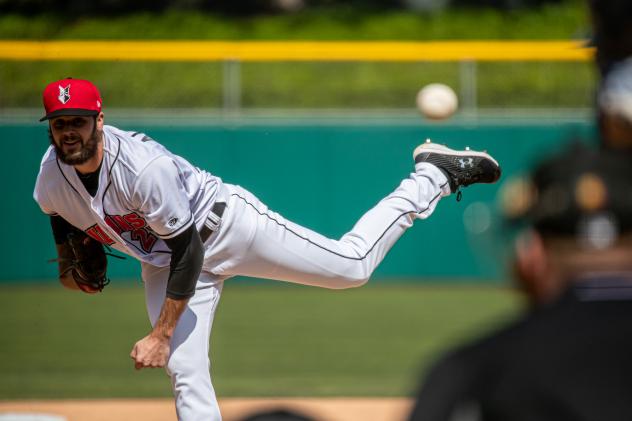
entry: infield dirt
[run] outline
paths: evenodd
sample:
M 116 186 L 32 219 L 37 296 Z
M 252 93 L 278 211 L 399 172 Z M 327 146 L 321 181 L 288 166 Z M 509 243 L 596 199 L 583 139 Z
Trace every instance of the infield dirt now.
M 313 417 L 320 421 L 404 421 L 413 403 L 408 398 L 227 398 L 219 401 L 224 421 L 238 421 L 246 416 L 259 411 L 277 409 L 290 409 Z M 69 421 L 176 421 L 176 415 L 172 399 L 109 399 L 107 400 L 82 400 L 10 401 L 0 402 L 0 415 L 11 413 L 47 414 L 65 417 Z

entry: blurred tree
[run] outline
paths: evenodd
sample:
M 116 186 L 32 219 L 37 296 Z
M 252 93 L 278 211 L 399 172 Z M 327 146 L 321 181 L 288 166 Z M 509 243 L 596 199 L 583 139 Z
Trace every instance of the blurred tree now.
M 73 17 L 94 14 L 119 15 L 142 11 L 151 12 L 159 12 L 170 9 L 195 10 L 241 16 L 255 15 L 265 13 L 294 12 L 309 8 L 337 8 L 362 11 L 371 10 L 408 9 L 419 11 L 430 11 L 443 9 L 450 6 L 485 7 L 508 9 L 541 5 L 545 3 L 561 2 L 563 0 L 242 0 L 238 1 L 230 0 L 136 0 L 132 2 L 124 0 L 0 0 L 0 13 L 17 13 L 27 15 L 46 13 L 66 14 Z M 624 3 L 632 0 L 617 0 Z
M 83 15 L 95 13 L 108 14 L 123 14 L 136 11 L 157 11 L 162 10 L 174 0 L 136 0 L 132 3 L 125 0 L 95 0 L 91 1 L 79 0 L 0 0 L 0 13 L 17 13 L 27 15 L 46 13 L 67 14 L 73 17 L 79 15 Z
M 455 6 L 478 7 L 488 7 L 508 10 L 521 8 L 541 6 L 548 3 L 561 3 L 563 0 L 452 0 L 450 4 Z
M 305 8 L 340 7 L 362 10 L 371 9 L 382 9 L 401 8 L 406 6 L 407 0 L 242 0 L 238 1 L 230 0 L 138 0 L 131 2 L 124 0 L 95 0 L 91 1 L 79 0 L 0 0 L 0 13 L 15 13 L 30 15 L 45 13 L 70 14 L 70 16 L 85 15 L 96 13 L 118 15 L 141 11 L 158 12 L 168 9 L 198 10 L 235 15 L 251 15 L 263 13 L 290 12 L 301 10 Z
M 597 48 L 597 63 L 601 73 L 605 74 L 609 71 L 613 64 L 626 58 L 632 56 L 632 0 L 589 0 L 592 14 L 594 35 L 592 40 Z

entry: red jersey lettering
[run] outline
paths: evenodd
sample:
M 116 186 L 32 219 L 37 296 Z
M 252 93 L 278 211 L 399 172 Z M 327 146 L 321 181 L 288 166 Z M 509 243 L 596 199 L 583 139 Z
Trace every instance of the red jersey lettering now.
M 125 220 L 125 217 L 120 215 L 111 215 L 111 217 L 116 223 L 120 228 L 122 232 L 131 231 L 135 228 Z
M 146 226 L 146 221 L 136 213 L 131 213 L 123 216 L 124 219 L 134 230 L 142 228 Z
M 142 228 L 143 229 L 138 229 L 131 232 L 131 239 L 135 241 L 139 241 L 142 249 L 147 253 L 151 251 L 157 240 L 156 236 L 148 232 L 146 229 Z
M 107 234 L 101 227 L 97 225 L 93 225 L 85 231 L 87 235 L 100 242 L 107 245 L 112 245 L 115 241 L 107 235 Z
M 124 231 L 114 220 L 113 216 L 107 215 L 104 220 L 105 220 L 106 224 L 111 228 L 119 235 Z

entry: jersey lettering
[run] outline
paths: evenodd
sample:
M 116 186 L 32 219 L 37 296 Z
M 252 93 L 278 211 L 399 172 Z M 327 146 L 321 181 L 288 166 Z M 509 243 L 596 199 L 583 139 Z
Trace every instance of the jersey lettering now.
M 120 227 L 115 221 L 115 216 L 107 215 L 104 220 L 105 220 L 106 224 L 111 228 L 119 235 L 124 231 Z
M 106 245 L 112 245 L 115 241 L 110 237 L 107 234 L 101 227 L 95 224 L 87 229 L 85 231 L 87 235 L 96 240 Z
M 111 219 L 116 223 L 112 225 L 116 225 L 117 233 L 125 232 L 126 231 L 131 231 L 134 229 L 130 224 L 126 222 L 123 216 L 119 215 L 111 215 Z M 109 218 L 110 220 L 110 216 L 106 217 L 106 221 L 110 226 Z
M 132 226 L 132 229 L 138 229 L 142 228 L 146 226 L 146 221 L 136 213 L 131 213 L 123 216 L 124 220 Z
M 125 215 L 107 215 L 105 221 L 119 236 L 126 232 L 130 232 L 130 239 L 139 243 L 142 250 L 146 253 L 150 253 L 158 240 L 157 236 L 148 229 L 145 219 L 133 212 Z
M 131 236 L 132 240 L 139 241 L 141 247 L 144 251 L 148 253 L 151 251 L 157 240 L 156 236 L 150 233 L 144 228 L 143 229 L 139 229 L 132 231 Z

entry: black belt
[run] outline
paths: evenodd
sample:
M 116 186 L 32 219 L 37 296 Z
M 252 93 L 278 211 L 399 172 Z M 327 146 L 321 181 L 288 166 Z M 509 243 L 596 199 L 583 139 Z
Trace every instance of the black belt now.
M 227 205 L 225 202 L 216 202 L 213 206 L 210 212 L 205 221 L 203 226 L 200 231 L 200 236 L 203 243 L 219 228 L 219 224 Z

